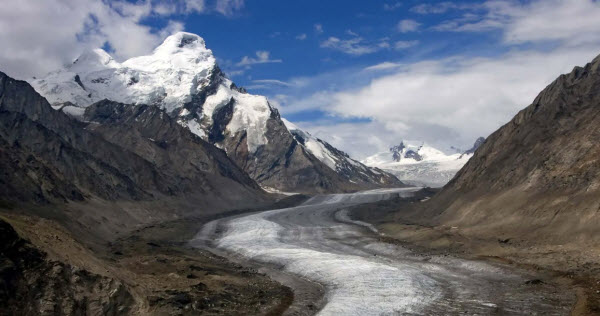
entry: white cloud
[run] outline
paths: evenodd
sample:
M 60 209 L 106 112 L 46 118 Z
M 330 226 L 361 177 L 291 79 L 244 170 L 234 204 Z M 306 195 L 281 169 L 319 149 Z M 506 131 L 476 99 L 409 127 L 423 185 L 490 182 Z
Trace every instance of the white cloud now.
M 387 11 L 393 11 L 403 6 L 401 2 L 396 2 L 394 3 L 387 3 L 383 5 L 383 9 Z
M 297 40 L 305 40 L 307 37 L 308 36 L 304 33 L 300 34 L 295 37 Z
M 233 77 L 243 75 L 245 72 L 244 68 L 239 70 L 231 70 L 226 72 L 227 74 L 230 78 Z
M 360 35 L 354 32 L 350 29 L 348 29 L 347 31 L 346 29 L 346 34 L 352 36 L 358 37 Z
M 491 15 L 498 15 L 502 16 L 510 21 L 505 30 L 505 42 L 513 43 L 536 42 L 540 41 L 555 40 L 565 41 L 571 44 L 591 43 L 600 41 L 600 2 L 591 0 L 569 0 L 565 1 L 553 0 L 546 0 L 524 5 L 503 5 L 499 3 L 489 4 Z
M 260 79 L 258 80 L 254 80 L 251 82 L 258 84 L 275 85 L 280 86 L 284 86 L 288 87 L 292 85 L 290 83 L 275 79 Z
M 505 22 L 499 20 L 499 17 L 489 18 L 475 14 L 471 13 L 465 13 L 462 17 L 451 20 L 445 21 L 439 24 L 432 27 L 431 29 L 438 31 L 465 32 L 481 32 L 490 31 L 502 28 L 505 24 Z
M 351 55 L 358 56 L 373 53 L 379 51 L 383 49 L 389 48 L 389 44 L 386 40 L 373 43 L 367 43 L 363 38 L 359 37 L 354 37 L 349 39 L 343 40 L 336 37 L 330 37 L 319 45 L 323 48 L 327 48 L 335 50 Z
M 417 5 L 411 8 L 410 11 L 420 14 L 441 14 L 446 12 L 450 10 L 463 10 L 476 9 L 480 6 L 476 4 L 459 4 L 452 2 L 441 2 L 434 4 L 423 4 Z
M 442 127 L 452 130 L 461 135 L 467 135 L 471 138 L 481 135 L 485 136 L 505 122 L 519 110 L 531 102 L 537 93 L 561 73 L 570 71 L 572 67 L 590 60 L 595 56 L 587 49 L 580 51 L 563 50 L 550 53 L 528 52 L 511 53 L 496 59 L 467 59 L 459 58 L 413 64 L 407 69 L 375 80 L 362 89 L 333 94 L 333 102 L 329 105 L 328 110 L 338 115 L 370 118 L 386 124 L 401 123 L 411 129 L 423 124 Z
M 599 2 L 588 0 L 569 1 L 537 0 L 526 4 L 510 1 L 490 1 L 483 4 L 487 11 L 482 15 L 466 15 L 455 25 L 465 30 L 493 30 L 501 33 L 497 46 L 499 51 L 506 51 L 496 56 L 478 57 L 471 53 L 442 59 L 427 60 L 413 63 L 385 62 L 354 71 L 358 75 L 335 74 L 325 79 L 342 78 L 327 85 L 325 80 L 315 79 L 322 86 L 305 97 L 287 100 L 281 103 L 283 115 L 319 110 L 337 119 L 324 122 L 304 123 L 310 132 L 322 131 L 320 137 L 360 157 L 382 150 L 402 139 L 414 139 L 436 144 L 443 148 L 451 145 L 467 147 L 479 136 L 486 136 L 507 122 L 521 109 L 530 104 L 538 93 L 560 74 L 570 72 L 575 65 L 584 65 L 600 53 L 600 19 Z M 366 118 L 369 122 L 335 124 L 339 119 Z M 361 78 L 371 76 L 366 82 Z
M 204 0 L 185 0 L 184 2 L 185 6 L 185 10 L 188 12 L 196 12 L 200 13 L 204 11 L 205 9 L 205 4 Z
M 162 40 L 160 35 L 149 27 L 140 24 L 141 19 L 153 14 L 161 14 L 166 11 L 155 12 L 150 2 L 133 3 L 116 1 L 109 4 L 96 0 L 49 0 L 43 1 L 24 0 L 5 3 L 0 11 L 0 65 L 9 75 L 21 78 L 27 78 L 34 75 L 41 75 L 72 61 L 85 47 L 99 47 L 107 43 L 114 49 L 113 55 L 120 59 L 149 52 Z M 176 24 L 170 24 L 170 28 Z
M 316 33 L 322 33 L 324 32 L 322 24 L 318 23 L 316 24 L 314 24 L 314 29 Z
M 521 109 L 528 105 L 541 90 L 561 73 L 569 72 L 575 65 L 581 65 L 590 60 L 600 51 L 600 45 L 573 50 L 567 49 L 550 52 L 523 51 L 509 53 L 498 58 L 467 58 L 457 57 L 434 61 L 427 61 L 411 64 L 384 63 L 367 68 L 366 71 L 384 71 L 388 74 L 373 80 L 365 86 L 345 89 L 341 91 L 321 90 L 308 97 L 282 105 L 284 115 L 308 111 L 320 110 L 340 118 L 369 118 L 370 123 L 349 123 L 339 124 L 318 122 L 306 125 L 309 132 L 323 131 L 320 137 L 360 158 L 381 150 L 402 139 L 422 140 L 447 149 L 450 145 L 467 147 L 479 136 L 486 136 L 505 123 Z
M 389 62 L 384 62 L 372 66 L 366 67 L 365 70 L 370 71 L 375 71 L 386 70 L 395 69 L 402 66 L 404 64 Z
M 403 50 L 408 48 L 413 47 L 419 44 L 419 41 L 417 40 L 411 40 L 409 41 L 398 41 L 394 43 L 394 48 L 397 50 Z
M 399 21 L 397 25 L 397 30 L 402 33 L 412 32 L 417 31 L 420 25 L 420 23 L 419 23 L 414 20 L 409 19 L 406 19 Z
M 256 64 L 275 63 L 280 63 L 283 61 L 280 59 L 270 59 L 270 52 L 268 51 L 256 51 L 256 57 L 253 57 L 245 56 L 241 59 L 242 60 L 235 65 L 240 66 L 248 66 Z
M 87 48 L 101 47 L 106 45 L 112 49 L 111 54 L 120 60 L 148 53 L 167 36 L 176 31 L 183 30 L 183 23 L 169 19 L 173 16 L 192 13 L 206 13 L 208 10 L 203 0 L 177 0 L 166 2 L 156 2 L 149 0 L 133 2 L 127 1 L 77 0 L 21 0 L 4 2 L 0 11 L 0 70 L 12 76 L 23 79 L 47 73 L 69 63 Z M 216 0 L 215 5 L 224 14 L 228 14 L 232 10 L 241 8 L 243 1 L 228 1 Z M 148 17 L 159 18 L 166 26 L 158 29 L 145 25 L 141 22 Z
M 215 10 L 218 12 L 226 16 L 230 16 L 244 7 L 244 0 L 218 0 L 216 1 Z
M 504 43 L 517 44 L 532 42 L 559 41 L 571 45 L 576 45 L 588 43 L 597 43 L 600 39 L 600 2 L 592 0 L 540 0 L 524 3 L 509 1 L 499 1 L 495 0 L 486 2 L 480 6 L 485 12 L 479 15 L 471 13 L 464 14 L 461 18 L 446 21 L 432 28 L 441 31 L 474 32 L 488 31 L 495 29 L 502 30 Z

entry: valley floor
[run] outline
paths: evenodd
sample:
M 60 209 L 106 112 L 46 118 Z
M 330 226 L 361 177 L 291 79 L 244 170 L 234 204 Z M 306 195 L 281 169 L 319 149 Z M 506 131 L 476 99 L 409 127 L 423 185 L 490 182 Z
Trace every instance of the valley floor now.
M 526 281 L 536 291 L 534 284 L 551 284 L 565 289 L 576 294 L 576 300 L 570 310 L 570 315 L 600 315 L 600 249 L 591 245 L 542 245 L 524 240 L 497 238 L 478 238 L 462 233 L 460 227 L 434 226 L 419 225 L 410 220 L 405 219 L 402 214 L 428 199 L 435 192 L 423 190 L 411 198 L 395 199 L 357 206 L 350 213 L 353 219 L 371 223 L 378 231 L 380 241 L 400 246 L 426 256 L 447 256 L 487 262 L 493 264 L 500 264 L 514 270 L 528 271 L 536 275 L 533 279 Z
M 282 273 L 313 282 L 322 287 L 324 294 L 323 300 L 300 302 L 307 308 L 294 310 L 288 314 L 349 315 L 414 314 L 440 315 L 455 314 L 568 315 L 574 305 L 576 297 L 569 284 L 550 277 L 546 272 L 520 269 L 500 261 L 486 261 L 449 255 L 449 251 L 436 253 L 422 249 L 407 247 L 392 239 L 382 237 L 371 224 L 351 219 L 349 211 L 358 206 L 370 214 L 377 213 L 371 207 L 386 203 L 385 199 L 409 201 L 415 189 L 368 190 L 360 193 L 317 196 L 296 207 L 223 218 L 207 223 L 191 243 L 201 249 L 211 249 L 234 260 L 267 267 L 264 272 L 279 279 Z M 297 284 L 293 278 L 287 284 L 300 296 L 311 294 L 297 292 Z
M 172 221 L 140 228 L 108 244 L 93 248 L 77 241 L 65 228 L 53 221 L 32 216 L 18 215 L 19 211 L 0 212 L 0 235 L 4 238 L 11 235 L 9 223 L 23 240 L 3 240 L 4 246 L 0 252 L 0 315 L 30 314 L 35 315 L 166 315 L 279 315 L 289 307 L 295 296 L 289 288 L 271 280 L 268 276 L 209 252 L 191 248 L 187 242 L 205 222 L 216 216 Z M 33 261 L 21 255 L 31 250 L 36 254 Z
M 5 281 L 19 275 L 24 279 L 11 301 L 0 302 L 0 307 L 10 306 L 26 295 L 36 309 L 50 315 L 76 315 L 83 301 L 88 303 L 88 314 L 109 315 L 315 315 L 371 315 L 405 313 L 435 315 L 459 314 L 562 315 L 589 315 L 598 311 L 599 281 L 590 276 L 599 266 L 579 265 L 573 269 L 557 263 L 562 255 L 564 264 L 572 262 L 564 254 L 543 249 L 534 249 L 512 240 L 476 240 L 462 236 L 453 227 L 428 227 L 405 224 L 393 215 L 428 198 L 433 192 L 404 188 L 318 196 L 308 199 L 303 196 L 289 197 L 265 211 L 239 211 L 199 218 L 171 221 L 140 228 L 98 249 L 93 249 L 75 240 L 67 230 L 50 220 L 20 215 L 13 211 L 0 213 L 0 220 L 10 223 L 20 236 L 47 253 L 44 265 L 22 265 L 9 254 L 23 253 L 23 244 L 10 241 L 8 250 L 0 254 L 0 273 Z

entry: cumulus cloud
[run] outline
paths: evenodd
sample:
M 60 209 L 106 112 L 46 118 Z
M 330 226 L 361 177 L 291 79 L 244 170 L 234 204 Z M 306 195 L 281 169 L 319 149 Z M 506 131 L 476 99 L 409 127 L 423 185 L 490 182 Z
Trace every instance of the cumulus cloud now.
M 420 25 L 417 21 L 409 19 L 406 19 L 399 21 L 397 25 L 397 30 L 402 33 L 405 33 L 417 31 Z
M 300 126 L 312 133 L 351 153 L 354 157 L 361 158 L 385 149 L 403 139 L 426 141 L 442 148 L 448 148 L 452 145 L 460 147 L 469 147 L 478 136 L 487 136 L 509 120 L 521 109 L 528 105 L 541 90 L 561 73 L 569 72 L 573 67 L 591 60 L 600 49 L 600 45 L 594 49 L 588 47 L 576 50 L 560 50 L 547 53 L 531 51 L 509 53 L 499 58 L 461 58 L 457 57 L 434 61 L 426 61 L 412 64 L 382 63 L 364 70 L 371 72 L 381 71 L 387 73 L 361 87 L 347 88 L 340 91 L 324 90 L 318 91 L 308 97 L 281 102 L 282 114 L 293 117 L 295 113 L 319 110 L 327 113 L 332 117 L 343 120 L 361 118 L 369 122 L 337 123 L 333 121 L 301 122 Z
M 244 56 L 241 60 L 241 61 L 236 64 L 238 66 L 248 66 L 257 64 L 274 63 L 280 63 L 283 61 L 280 59 L 271 59 L 270 56 L 270 52 L 268 51 L 256 51 L 255 55 L 257 56 L 255 57 Z
M 447 142 L 457 141 L 463 144 L 478 136 L 486 136 L 512 117 L 516 112 L 531 102 L 537 93 L 561 73 L 568 72 L 575 66 L 590 60 L 595 56 L 591 49 L 577 50 L 561 50 L 550 53 L 532 52 L 524 52 L 510 53 L 498 59 L 485 59 L 453 58 L 437 61 L 422 62 L 410 65 L 391 75 L 384 76 L 373 81 L 363 88 L 330 94 L 332 102 L 327 106 L 327 110 L 339 116 L 369 118 L 381 123 L 397 134 L 415 137 L 431 142 L 443 139 Z M 454 131 L 450 134 L 420 135 L 414 129 L 422 126 L 431 126 L 441 130 Z
M 487 1 L 479 7 L 483 9 L 483 14 L 466 13 L 462 17 L 446 21 L 434 27 L 435 31 L 478 32 L 498 29 L 503 31 L 503 40 L 509 44 L 520 44 L 530 42 L 559 41 L 571 45 L 576 45 L 588 43 L 595 43 L 600 41 L 600 2 L 592 0 L 550 0 L 542 1 L 539 0 L 525 3 L 509 1 Z
M 105 46 L 111 49 L 111 55 L 118 59 L 123 59 L 151 52 L 165 37 L 174 32 L 183 30 L 183 23 L 171 19 L 171 17 L 191 13 L 205 13 L 209 10 L 203 0 L 177 0 L 168 2 L 140 1 L 65 0 L 22 0 L 3 3 L 0 12 L 0 62 L 3 71 L 14 77 L 24 79 L 43 74 L 69 63 L 85 49 Z M 213 5 L 220 13 L 227 14 L 232 10 L 238 9 L 243 5 L 243 1 L 233 1 L 216 0 Z M 156 18 L 164 22 L 163 27 L 158 29 L 142 24 L 143 20 L 150 17 Z
M 407 63 L 388 61 L 367 67 L 361 71 L 353 70 L 344 75 L 336 74 L 326 79 L 341 78 L 354 84 L 337 81 L 329 86 L 318 80 L 323 86 L 306 97 L 290 98 L 281 103 L 283 115 L 294 117 L 295 113 L 322 111 L 334 119 L 321 122 L 304 123 L 309 132 L 317 134 L 321 131 L 322 138 L 360 157 L 382 150 L 402 139 L 422 140 L 446 148 L 450 146 L 467 147 L 479 136 L 486 136 L 507 122 L 521 109 L 530 104 L 538 93 L 560 74 L 570 72 L 574 66 L 584 65 L 600 53 L 600 19 L 599 2 L 590 0 L 567 1 L 551 0 L 538 0 L 526 3 L 507 1 L 489 1 L 482 4 L 488 10 L 481 15 L 463 17 L 457 24 L 465 31 L 489 31 L 500 32 L 496 45 L 501 54 L 483 57 L 470 54 Z M 359 75 L 348 75 L 353 71 Z M 366 82 L 362 77 L 370 77 Z
M 305 40 L 307 37 L 308 36 L 304 33 L 300 34 L 295 37 L 297 40 Z

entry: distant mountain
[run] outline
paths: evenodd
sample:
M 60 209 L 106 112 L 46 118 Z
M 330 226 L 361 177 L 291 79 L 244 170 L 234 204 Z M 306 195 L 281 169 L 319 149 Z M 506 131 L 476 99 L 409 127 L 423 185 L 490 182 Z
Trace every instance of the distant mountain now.
M 362 163 L 349 157 L 348 154 L 335 148 L 327 142 L 313 136 L 287 120 L 282 119 L 285 125 L 302 148 L 308 151 L 332 170 L 333 170 L 347 181 L 355 185 L 363 187 L 367 187 L 374 181 L 381 186 L 402 186 L 403 184 L 398 181 L 396 177 L 376 167 L 368 167 Z
M 440 187 L 444 185 L 453 178 L 456 173 L 472 156 L 474 151 L 482 144 L 485 138 L 479 137 L 472 148 L 462 153 L 447 154 L 422 142 L 409 142 L 403 141 L 398 145 L 390 147 L 389 151 L 378 153 L 363 160 L 362 163 L 372 167 L 376 167 L 382 169 L 395 175 L 402 181 L 409 184 L 436 187 Z
M 195 34 L 181 32 L 170 36 L 149 55 L 132 58 L 121 63 L 116 62 L 110 55 L 101 49 L 88 50 L 64 69 L 49 73 L 46 77 L 34 80 L 32 84 L 38 92 L 48 99 L 53 107 L 79 119 L 83 119 L 85 109 L 96 102 L 106 99 L 124 104 L 151 105 L 162 109 L 180 125 L 185 127 L 198 136 L 224 150 L 230 158 L 264 188 L 298 192 L 321 192 L 348 191 L 386 186 L 400 186 L 400 182 L 392 176 L 375 170 L 366 172 L 364 166 L 350 164 L 335 166 L 314 147 L 302 145 L 285 125 L 276 109 L 272 107 L 264 96 L 252 95 L 237 86 L 221 72 L 211 51 L 206 48 L 204 40 Z M 328 145 L 334 155 L 345 155 Z M 346 159 L 337 158 L 341 162 Z
M 485 142 L 485 138 L 483 137 L 479 137 L 475 142 L 473 146 L 469 149 L 464 152 L 464 154 L 470 155 L 468 154 L 474 154 L 477 149 Z
M 432 214 L 418 214 L 419 218 L 431 216 L 440 224 L 460 227 L 461 233 L 484 237 L 522 240 L 543 245 L 545 253 L 554 252 L 552 246 L 565 247 L 558 250 L 574 249 L 567 257 L 577 263 L 573 256 L 578 253 L 580 259 L 591 258 L 590 249 L 599 244 L 600 206 L 600 55 L 584 67 L 575 67 L 571 73 L 562 75 L 544 89 L 529 106 L 522 110 L 509 122 L 493 133 L 447 186 L 431 200 L 427 208 Z

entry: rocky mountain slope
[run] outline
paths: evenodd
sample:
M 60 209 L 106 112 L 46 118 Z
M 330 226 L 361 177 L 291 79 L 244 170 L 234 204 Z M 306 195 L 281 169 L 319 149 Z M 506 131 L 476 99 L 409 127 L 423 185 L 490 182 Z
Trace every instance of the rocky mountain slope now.
M 550 245 L 559 245 L 563 251 L 572 246 L 575 252 L 581 255 L 584 248 L 587 256 L 598 249 L 600 220 L 600 91 L 600 55 L 584 67 L 575 67 L 571 73 L 562 75 L 542 91 L 528 107 L 521 111 L 509 122 L 491 135 L 456 176 L 430 203 L 430 211 L 438 223 L 459 227 L 462 234 L 481 236 L 499 236 L 504 239 L 518 239 Z
M 347 191 L 384 186 L 400 186 L 400 182 L 392 176 L 378 171 L 372 171 L 357 163 L 345 163 L 347 155 L 331 147 L 330 154 L 345 165 L 334 165 L 314 147 L 302 145 L 284 124 L 277 110 L 270 106 L 265 97 L 251 94 L 238 87 L 221 72 L 211 51 L 206 48 L 204 40 L 195 34 L 179 32 L 169 37 L 150 55 L 132 58 L 121 63 L 116 62 L 109 54 L 100 49 L 87 51 L 65 68 L 51 73 L 43 78 L 32 81 L 32 85 L 57 109 L 81 119 L 86 108 L 98 101 L 106 99 L 126 104 L 153 105 L 159 107 L 180 124 L 205 140 L 223 149 L 232 160 L 262 186 L 283 191 L 307 192 Z
M 117 280 L 86 271 L 61 262 L 49 260 L 45 253 L 37 249 L 29 242 L 21 238 L 9 224 L 0 219 L 0 238 L 3 242 L 0 246 L 0 299 L 0 310 L 3 315 L 79 315 L 83 314 L 114 315 L 131 313 L 134 299 L 127 288 Z
M 422 142 L 411 142 L 403 141 L 398 145 L 390 147 L 389 151 L 381 152 L 366 158 L 361 162 L 371 167 L 379 168 L 393 174 L 405 183 L 422 186 L 440 187 L 449 182 L 460 169 L 472 156 L 474 151 L 482 144 L 485 138 L 479 137 L 472 148 L 461 153 L 447 154 L 442 151 Z
M 146 105 L 127 105 L 105 100 L 87 107 L 80 115 L 85 122 L 74 119 L 55 109 L 26 82 L 12 79 L 0 72 L 0 240 L 0 315 L 166 315 L 229 314 L 240 311 L 246 314 L 268 314 L 285 309 L 291 299 L 289 290 L 265 277 L 215 256 L 187 248 L 186 243 L 205 222 L 226 212 L 241 212 L 271 205 L 276 199 L 267 194 L 221 150 L 192 133 L 158 107 Z
M 89 122 L 85 123 L 72 119 L 60 111 L 55 111 L 27 82 L 14 80 L 0 72 L 0 162 L 4 171 L 0 180 L 0 200 L 16 203 L 53 204 L 69 202 L 101 203 L 115 203 L 121 201 L 159 203 L 171 201 L 173 206 L 188 203 L 188 207 L 174 207 L 175 211 L 161 212 L 158 206 L 151 212 L 133 206 L 119 212 L 116 207 L 106 207 L 106 213 L 89 212 L 76 219 L 95 218 L 88 225 L 100 220 L 119 224 L 144 222 L 181 215 L 186 212 L 216 211 L 261 204 L 270 200 L 254 181 L 250 178 L 220 150 L 196 136 L 158 108 L 151 106 L 126 106 L 114 102 L 104 101 L 87 108 L 85 115 Z

